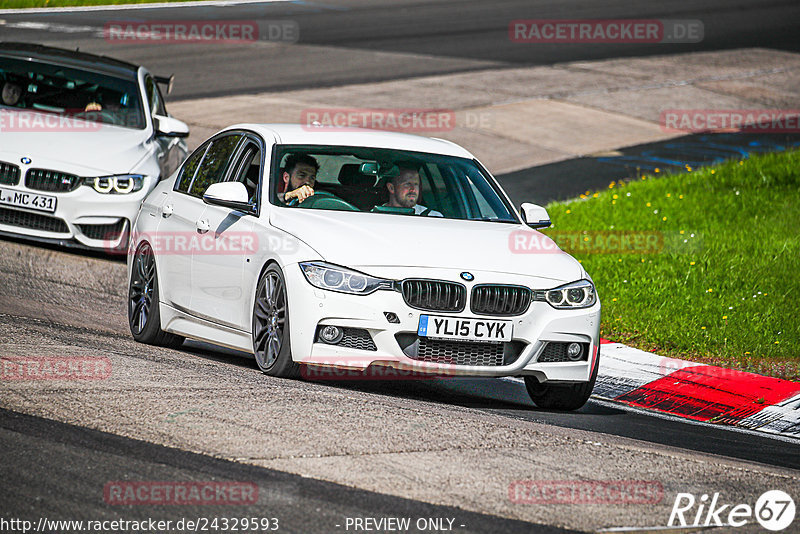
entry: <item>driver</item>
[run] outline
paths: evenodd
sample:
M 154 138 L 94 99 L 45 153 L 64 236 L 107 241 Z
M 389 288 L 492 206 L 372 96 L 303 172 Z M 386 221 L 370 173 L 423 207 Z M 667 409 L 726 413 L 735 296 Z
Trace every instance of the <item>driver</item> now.
M 282 176 L 285 193 L 279 193 L 279 197 L 283 202 L 287 202 L 295 198 L 301 203 L 314 194 L 314 187 L 319 166 L 318 162 L 312 156 L 305 154 L 292 154 L 287 158 Z
M 6 82 L 2 88 L 2 100 L 3 104 L 10 106 L 15 106 L 20 101 L 22 94 L 22 88 L 18 85 L 14 83 L 10 82 Z
M 389 200 L 384 206 L 397 207 L 413 208 L 416 215 L 420 215 L 442 217 L 442 213 L 430 209 L 416 203 L 420 195 L 420 180 L 418 168 L 410 164 L 399 164 L 399 173 L 386 184 L 389 194 Z

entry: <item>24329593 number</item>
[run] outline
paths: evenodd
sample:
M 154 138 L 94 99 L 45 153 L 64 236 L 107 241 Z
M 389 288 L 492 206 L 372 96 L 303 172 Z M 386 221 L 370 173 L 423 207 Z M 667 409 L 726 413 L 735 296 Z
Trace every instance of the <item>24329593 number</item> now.
M 229 518 L 225 517 L 217 518 L 209 518 L 199 517 L 196 523 L 196 531 L 203 532 L 211 531 L 234 532 L 275 531 L 279 530 L 279 522 L 278 518 L 238 517 Z

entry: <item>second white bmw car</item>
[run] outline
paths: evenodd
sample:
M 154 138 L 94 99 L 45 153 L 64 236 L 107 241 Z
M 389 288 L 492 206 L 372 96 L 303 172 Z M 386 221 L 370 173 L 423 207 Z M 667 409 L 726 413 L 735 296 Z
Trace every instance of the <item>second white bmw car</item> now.
M 0 43 L 0 233 L 68 246 L 111 251 L 126 248 L 130 227 L 143 199 L 159 180 L 170 176 L 187 155 L 187 125 L 168 115 L 157 83 L 170 80 L 156 77 L 142 67 L 103 56 L 26 43 Z
M 142 205 L 130 244 L 128 317 L 133 338 L 146 343 L 173 344 L 188 337 L 251 352 L 263 373 L 292 378 L 305 369 L 330 367 L 363 370 L 379 366 L 442 375 L 490 377 L 522 376 L 533 401 L 540 407 L 573 410 L 585 404 L 598 374 L 600 305 L 592 280 L 579 263 L 535 230 L 551 224 L 544 208 L 526 203 L 518 213 L 496 181 L 469 152 L 450 142 L 402 134 L 364 130 L 247 124 L 224 129 L 200 146 L 171 178 L 159 184 Z

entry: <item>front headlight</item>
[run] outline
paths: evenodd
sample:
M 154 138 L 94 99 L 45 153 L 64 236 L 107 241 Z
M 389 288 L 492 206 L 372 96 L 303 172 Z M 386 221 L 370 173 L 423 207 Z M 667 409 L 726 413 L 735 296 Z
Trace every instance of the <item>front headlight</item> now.
M 585 308 L 593 306 L 597 301 L 595 289 L 592 283 L 587 280 L 581 280 L 548 290 L 540 290 L 535 292 L 535 300 L 547 302 L 553 307 L 557 309 L 574 309 Z
M 300 266 L 307 281 L 312 285 L 318 288 L 352 294 L 367 295 L 379 289 L 394 289 L 394 281 L 376 278 L 354 270 L 324 262 L 302 262 Z
M 124 175 L 117 175 L 93 177 L 84 178 L 83 184 L 92 187 L 95 191 L 105 194 L 126 194 L 141 190 L 144 183 L 145 176 L 137 174 L 126 174 Z

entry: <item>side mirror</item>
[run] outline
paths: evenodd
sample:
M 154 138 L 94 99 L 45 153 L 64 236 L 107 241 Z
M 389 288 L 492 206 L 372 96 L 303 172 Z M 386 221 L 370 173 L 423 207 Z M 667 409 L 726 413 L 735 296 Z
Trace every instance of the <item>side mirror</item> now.
M 522 213 L 523 221 L 529 226 L 533 228 L 546 228 L 551 226 L 551 220 L 545 208 L 536 204 L 528 203 L 522 203 L 520 210 Z
M 153 77 L 157 83 L 166 87 L 166 94 L 170 94 L 173 88 L 174 78 L 174 74 L 168 76 L 155 76 Z
M 175 118 L 158 115 L 153 115 L 155 129 L 158 136 L 173 137 L 180 137 L 178 138 L 188 137 L 189 133 L 189 128 L 187 124 Z
M 240 182 L 219 182 L 210 185 L 202 197 L 205 204 L 216 205 L 242 211 L 248 213 L 253 213 L 253 206 L 249 201 L 249 195 L 246 186 Z

